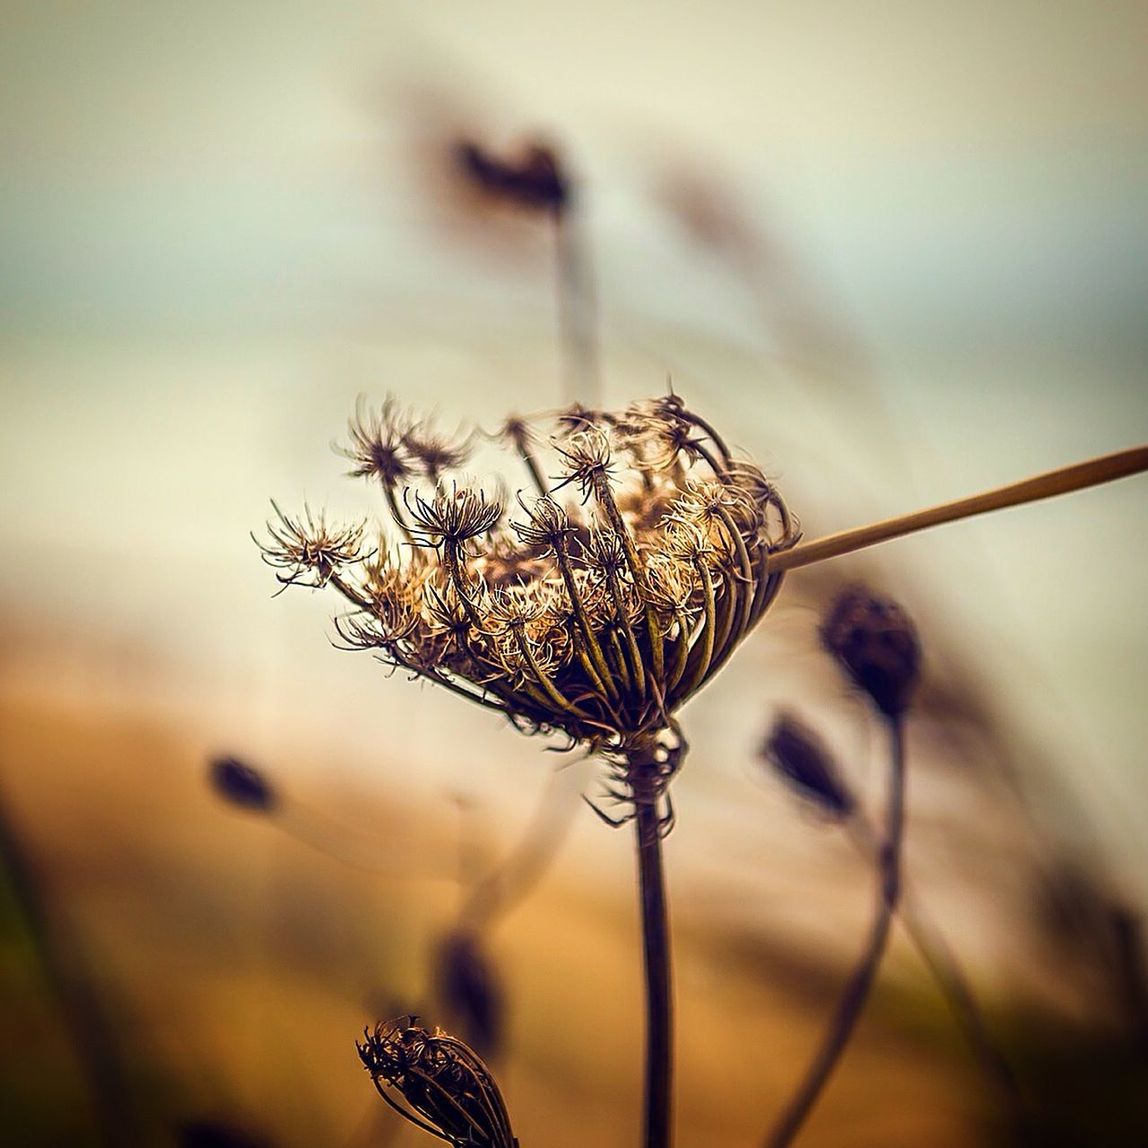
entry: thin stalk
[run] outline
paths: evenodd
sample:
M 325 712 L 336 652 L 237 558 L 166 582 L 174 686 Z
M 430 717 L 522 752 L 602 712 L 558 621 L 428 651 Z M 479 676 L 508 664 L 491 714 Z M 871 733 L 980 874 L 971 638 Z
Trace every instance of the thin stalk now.
M 545 874 L 573 825 L 573 807 L 568 800 L 568 790 L 557 785 L 561 774 L 554 772 L 532 817 L 526 832 L 508 856 L 481 879 L 473 884 L 458 915 L 461 926 L 472 931 L 490 927 L 525 897 Z
M 105 1012 L 94 995 L 73 943 L 53 928 L 44 907 L 44 902 L 33 868 L 18 843 L 4 807 L 0 801 L 0 871 L 7 875 L 9 886 L 56 1002 L 90 1097 L 100 1143 L 109 1148 L 126 1148 L 140 1141 L 127 1081 Z
M 382 486 L 387 504 L 393 519 L 402 532 L 407 543 L 413 546 L 417 543 L 395 495 L 394 484 L 383 481 Z
M 535 458 L 527 445 L 523 443 L 519 448 L 519 453 L 522 460 L 540 497 L 547 497 L 550 492 L 550 486 L 543 475 Z
M 975 495 L 876 523 L 840 532 L 770 554 L 767 568 L 772 572 L 789 570 L 857 551 L 879 543 L 938 525 L 1099 485 L 1148 470 L 1148 446 L 1140 446 L 1072 465 Z
M 822 1043 L 809 1067 L 801 1084 L 766 1140 L 767 1148 L 784 1148 L 791 1144 L 817 1101 L 851 1036 L 866 1002 L 884 952 L 900 893 L 900 860 L 904 826 L 905 757 L 903 720 L 890 717 L 887 721 L 891 746 L 891 762 L 884 843 L 881 848 L 877 904 L 868 942 L 841 996 Z
M 999 1092 L 1003 1103 L 1018 1126 L 1022 1112 L 1022 1100 L 1016 1079 L 1009 1064 L 994 1045 L 970 984 L 957 958 L 943 937 L 913 902 L 909 890 L 905 890 L 898 906 L 897 914 L 906 933 L 945 997 L 986 1077 Z M 851 825 L 850 838 L 862 854 L 869 854 L 873 844 L 874 832 L 865 820 L 856 820 Z
M 1001 1100 L 1019 1127 L 1023 1111 L 1022 1099 L 1013 1070 L 993 1043 L 969 981 L 946 940 L 915 903 L 909 890 L 904 890 L 896 912 L 908 937 L 946 998 L 980 1065 L 1000 1094 Z M 864 819 L 855 819 L 851 824 L 850 838 L 861 854 L 870 855 L 875 832 Z
M 643 1148 L 669 1148 L 672 1142 L 671 1115 L 673 1069 L 673 1025 L 671 953 L 668 914 L 662 858 L 662 833 L 659 817 L 654 763 L 643 760 L 631 760 L 630 772 L 635 801 L 634 821 L 639 868 L 639 891 L 646 993 L 646 1043 L 643 1136 Z
M 591 407 L 598 403 L 598 372 L 594 330 L 595 322 L 594 289 L 585 245 L 581 243 L 573 210 L 566 206 L 554 209 L 551 214 L 555 246 L 557 297 L 560 338 L 564 349 L 565 367 L 564 394 L 568 402 L 581 402 Z

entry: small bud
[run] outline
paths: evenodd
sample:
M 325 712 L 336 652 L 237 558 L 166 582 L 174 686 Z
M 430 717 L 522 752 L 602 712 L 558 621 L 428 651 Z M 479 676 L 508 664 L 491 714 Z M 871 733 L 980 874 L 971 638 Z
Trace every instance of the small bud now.
M 778 716 L 761 749 L 761 757 L 783 780 L 803 798 L 811 802 L 834 820 L 846 820 L 855 810 L 855 800 L 840 776 L 836 763 L 818 736 L 789 711 L 783 711 Z
M 496 1056 L 501 1049 L 503 1022 L 503 996 L 497 971 L 476 933 L 460 929 L 449 932 L 438 945 L 435 955 L 435 976 L 438 993 L 453 1025 L 457 1025 L 466 1040 L 476 1051 L 485 1056 Z
M 465 1043 L 437 1029 L 427 1029 L 412 1015 L 377 1025 L 374 1031 L 364 1030 L 364 1041 L 356 1045 L 361 1060 L 382 1098 L 408 1120 L 457 1148 L 485 1146 L 492 1148 L 513 1148 L 517 1145 L 499 1088 L 483 1062 Z M 404 1103 L 392 1098 L 388 1089 L 398 1093 Z
M 532 142 L 524 146 L 519 154 L 509 159 L 499 158 L 474 141 L 462 140 L 455 147 L 455 157 L 459 172 L 472 185 L 486 194 L 513 206 L 528 210 L 550 210 L 559 214 L 568 206 L 571 196 L 571 185 L 561 167 L 556 152 L 542 143 Z
M 231 756 L 223 756 L 212 761 L 209 774 L 210 784 L 219 796 L 229 803 L 252 812 L 271 813 L 279 802 L 274 790 L 259 771 Z
M 839 595 L 823 622 L 820 631 L 822 644 L 842 665 L 858 687 L 869 695 L 877 709 L 890 718 L 899 718 L 908 707 L 919 677 L 921 651 L 916 629 L 912 621 L 893 600 L 876 595 L 860 585 L 846 589 Z

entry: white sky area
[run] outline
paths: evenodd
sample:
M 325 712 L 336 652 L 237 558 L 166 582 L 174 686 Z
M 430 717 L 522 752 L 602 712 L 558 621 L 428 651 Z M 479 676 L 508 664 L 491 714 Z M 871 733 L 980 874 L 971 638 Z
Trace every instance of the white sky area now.
M 811 537 L 1148 440 L 1148 7 L 1140 3 L 740 3 L 420 4 L 148 3 L 6 3 L 0 67 L 0 611 L 32 625 L 147 649 L 178 667 L 226 733 L 269 756 L 306 731 L 360 748 L 376 737 L 431 760 L 426 791 L 450 783 L 459 743 L 490 725 L 327 645 L 329 602 L 278 598 L 247 534 L 266 518 L 268 498 L 359 510 L 373 506 L 329 450 L 360 392 L 438 407 L 447 423 L 555 405 L 559 381 L 548 248 L 525 224 L 521 252 L 491 256 L 480 239 L 451 232 L 451 212 L 418 160 L 440 119 L 503 147 L 538 129 L 561 143 L 585 181 L 586 222 L 599 290 L 606 402 L 618 404 L 674 386 L 778 478 Z M 1148 478 L 894 543 L 883 558 L 893 592 L 951 624 L 1005 710 L 1032 736 L 1127 880 L 1148 892 L 1146 834 Z M 656 192 L 672 172 L 718 185 L 796 274 L 753 281 L 689 239 Z M 785 356 L 776 325 L 791 304 L 787 283 L 849 350 L 836 380 L 810 379 Z M 481 744 L 515 771 L 542 749 L 500 730 Z M 698 701 L 700 728 L 721 728 L 721 683 Z M 494 787 L 498 766 L 469 761 L 468 784 Z M 742 758 L 766 711 L 727 737 Z

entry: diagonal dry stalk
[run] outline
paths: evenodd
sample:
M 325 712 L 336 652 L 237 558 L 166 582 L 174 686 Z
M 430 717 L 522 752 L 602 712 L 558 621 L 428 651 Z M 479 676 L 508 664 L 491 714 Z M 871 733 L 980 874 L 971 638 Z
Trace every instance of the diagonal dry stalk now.
M 794 569 L 857 551 L 873 545 L 938 525 L 1099 485 L 1148 470 L 1148 446 L 1140 446 L 1065 467 L 995 489 L 919 511 L 829 535 L 770 555 L 769 569 L 774 572 Z

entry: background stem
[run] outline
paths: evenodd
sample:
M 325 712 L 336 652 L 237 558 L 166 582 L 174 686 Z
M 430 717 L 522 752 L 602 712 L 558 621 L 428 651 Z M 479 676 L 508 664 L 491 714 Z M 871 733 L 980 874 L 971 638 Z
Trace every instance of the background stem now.
M 877 905 L 868 943 L 844 990 L 823 1041 L 800 1086 L 766 1141 L 768 1148 L 786 1148 L 793 1140 L 818 1099 L 851 1036 L 865 1004 L 886 946 L 891 924 L 900 894 L 900 859 L 904 820 L 904 728 L 901 718 L 888 718 L 887 722 L 891 745 L 891 759 L 885 837 L 881 850 Z
M 970 984 L 958 960 L 945 939 L 919 907 L 913 904 L 910 891 L 905 889 L 899 902 L 898 915 L 906 932 L 949 1004 L 990 1084 L 998 1091 L 1005 1109 L 1016 1128 L 1021 1126 L 1023 1109 L 1019 1086 L 1010 1066 L 994 1044 Z M 855 819 L 850 837 L 858 849 L 867 856 L 872 855 L 875 832 L 863 819 Z
M 86 971 L 80 968 L 80 959 L 75 942 L 60 936 L 61 929 L 52 927 L 34 869 L 18 842 L 2 799 L 0 799 L 0 880 L 5 878 L 39 960 L 50 991 L 54 994 L 62 1020 L 90 1096 L 99 1142 L 107 1148 L 128 1148 L 143 1141 L 136 1124 L 130 1092 L 104 1010 L 91 989 Z
M 594 286 L 585 243 L 578 229 L 577 209 L 564 208 L 552 212 L 555 247 L 557 298 L 560 341 L 563 354 L 563 394 L 565 403 L 581 403 L 592 408 L 599 402 Z

